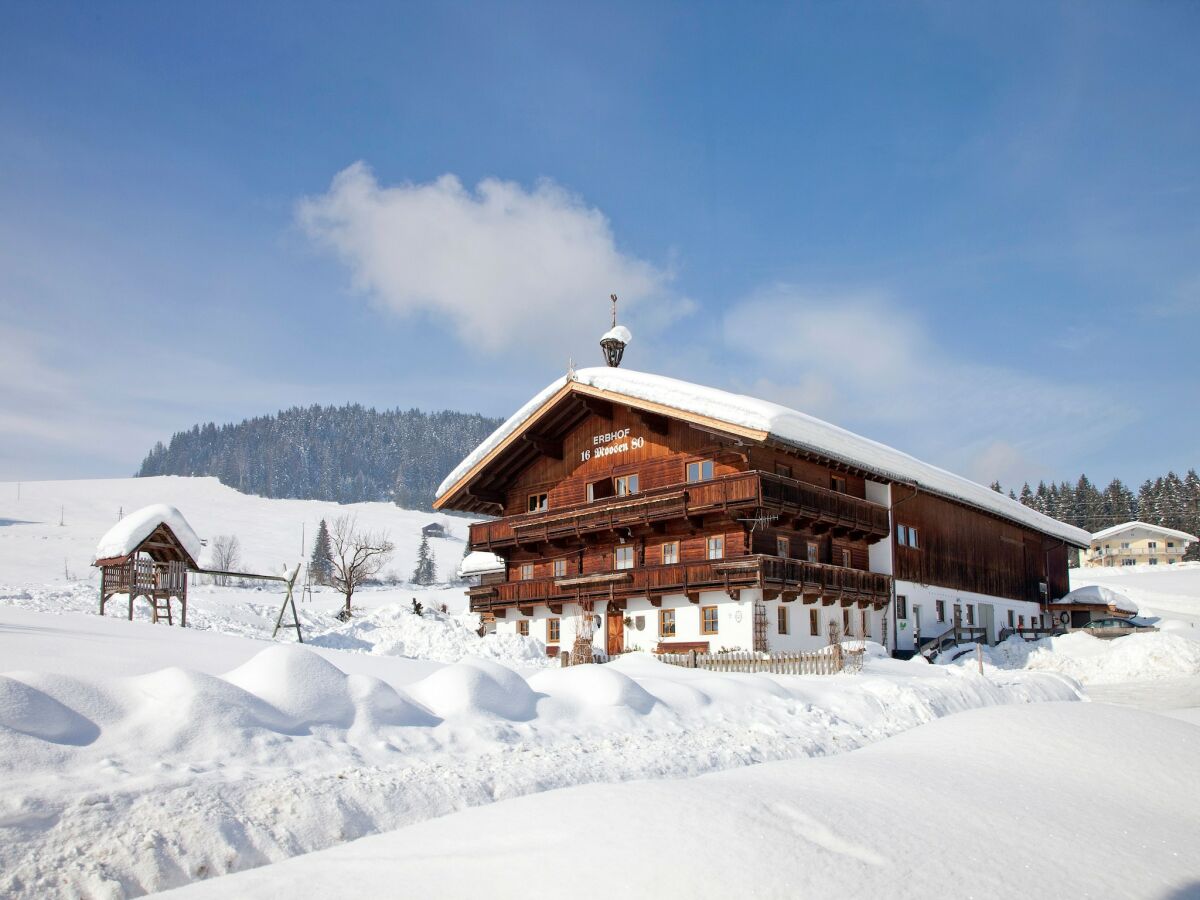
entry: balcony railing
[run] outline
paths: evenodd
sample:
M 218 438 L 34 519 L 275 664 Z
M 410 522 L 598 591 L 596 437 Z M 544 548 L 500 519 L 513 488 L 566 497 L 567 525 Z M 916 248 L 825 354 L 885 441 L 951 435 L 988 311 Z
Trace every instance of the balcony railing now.
M 1088 551 L 1088 558 L 1099 558 L 1129 556 L 1156 556 L 1183 555 L 1186 551 L 1184 546 L 1167 547 L 1163 546 L 1155 548 L 1145 547 L 1117 548 L 1101 548 Z
M 723 511 L 761 507 L 774 514 L 785 515 L 815 527 L 878 540 L 889 535 L 888 508 L 862 499 L 792 479 L 759 471 L 733 473 L 706 481 L 655 489 L 622 498 L 611 499 L 470 525 L 472 548 L 493 550 L 656 522 Z
M 472 611 L 487 611 L 497 607 L 572 602 L 579 598 L 603 599 L 692 593 L 702 590 L 757 588 L 835 599 L 868 602 L 878 605 L 887 604 L 891 595 L 891 576 L 857 569 L 770 556 L 753 555 L 720 560 L 647 567 L 557 578 L 510 581 L 474 587 L 469 590 Z

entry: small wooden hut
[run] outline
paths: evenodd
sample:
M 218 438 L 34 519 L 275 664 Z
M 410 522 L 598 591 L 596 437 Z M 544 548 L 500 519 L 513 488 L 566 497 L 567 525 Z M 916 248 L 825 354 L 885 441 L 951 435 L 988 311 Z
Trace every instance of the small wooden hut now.
M 128 616 L 132 621 L 134 602 L 138 597 L 145 597 L 153 607 L 152 619 L 156 624 L 161 618 L 173 625 L 171 599 L 177 599 L 181 606 L 181 625 L 186 626 L 188 573 L 201 570 L 198 563 L 202 543 L 178 510 L 170 506 L 159 504 L 140 509 L 123 518 L 100 541 L 93 564 L 101 569 L 100 614 L 104 616 L 106 603 L 118 594 L 128 594 Z

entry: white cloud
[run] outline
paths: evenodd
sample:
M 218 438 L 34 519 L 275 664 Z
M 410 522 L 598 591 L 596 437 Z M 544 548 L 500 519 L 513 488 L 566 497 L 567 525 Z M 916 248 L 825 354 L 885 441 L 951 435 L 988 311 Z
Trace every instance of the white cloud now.
M 963 358 L 887 292 L 808 290 L 781 284 L 732 306 L 727 315 L 724 332 L 731 347 L 758 361 L 751 369 L 764 374 L 743 389 L 854 429 L 985 483 L 997 478 L 1006 484 L 1075 466 L 1072 460 L 1132 421 L 1133 413 L 1108 400 L 1092 399 L 1085 386 L 1032 374 L 1007 365 Z
M 591 344 L 606 328 L 608 294 L 619 293 L 623 310 L 645 310 L 645 323 L 657 326 L 691 310 L 688 302 L 669 293 L 670 272 L 617 250 L 608 218 L 550 180 L 539 182 L 531 191 L 514 182 L 485 178 L 471 192 L 452 174 L 427 183 L 382 187 L 365 164 L 358 162 L 336 175 L 327 193 L 302 200 L 297 207 L 297 220 L 312 239 L 335 252 L 352 273 L 354 286 L 384 308 L 405 316 L 422 313 L 443 321 L 465 343 L 493 354 L 503 350 L 510 339 L 525 354 L 539 345 L 565 361 L 565 351 Z

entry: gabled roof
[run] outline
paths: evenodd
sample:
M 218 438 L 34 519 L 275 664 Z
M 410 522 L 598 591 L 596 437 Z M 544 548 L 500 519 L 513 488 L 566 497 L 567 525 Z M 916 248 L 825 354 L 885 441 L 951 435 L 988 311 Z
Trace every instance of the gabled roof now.
M 1165 536 L 1175 538 L 1182 541 L 1195 542 L 1200 541 L 1200 538 L 1185 532 L 1139 521 L 1131 521 L 1106 528 L 1091 535 L 1091 541 L 1104 540 L 1133 529 L 1140 528 Z
M 548 417 L 561 426 L 565 400 L 574 396 L 590 397 L 677 418 L 727 434 L 759 442 L 775 441 L 791 448 L 856 468 L 881 481 L 904 483 L 990 513 L 1079 547 L 1086 547 L 1092 537 L 1086 531 L 1052 519 L 1004 495 L 887 446 L 801 412 L 766 401 L 665 377 L 621 368 L 588 368 L 554 381 L 523 406 L 456 467 L 439 486 L 435 508 L 462 500 L 469 486 L 527 433 L 537 431 Z
M 139 549 L 157 531 L 163 528 L 171 542 L 176 545 L 192 568 L 197 568 L 201 552 L 202 542 L 177 508 L 164 504 L 155 504 L 133 511 L 124 517 L 103 536 L 97 546 L 94 559 L 95 564 L 121 561 Z

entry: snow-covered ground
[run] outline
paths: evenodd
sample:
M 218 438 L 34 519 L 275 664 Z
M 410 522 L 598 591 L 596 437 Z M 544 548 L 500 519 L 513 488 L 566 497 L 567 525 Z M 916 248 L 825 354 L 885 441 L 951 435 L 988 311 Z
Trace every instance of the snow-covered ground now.
M 1200 640 L 1200 562 L 1187 562 L 1168 566 L 1082 567 L 1071 571 L 1071 585 L 1073 589 L 1087 585 L 1100 585 L 1118 591 L 1136 603 L 1139 608 L 1139 618 L 1153 622 L 1165 631 L 1173 631 L 1195 640 Z
M 298 648 L 290 631 L 270 641 L 282 594 L 277 588 L 193 586 L 187 630 L 114 616 L 99 617 L 91 552 L 120 509 L 160 502 L 178 506 L 202 538 L 238 534 L 248 570 L 274 572 L 300 558 L 300 532 L 347 511 L 335 504 L 244 497 L 209 479 L 166 478 L 29 484 L 0 486 L 0 831 L 0 896 L 123 897 L 195 882 L 223 896 L 392 894 L 530 896 L 530 884 L 587 895 L 804 896 L 823 890 L 891 895 L 1120 893 L 1153 897 L 1200 879 L 1200 867 L 1181 835 L 1197 834 L 1194 749 L 1200 692 L 1189 616 L 1200 622 L 1200 567 L 1148 573 L 1121 571 L 1119 589 L 1160 621 L 1163 633 L 1102 642 L 1076 634 L 1060 646 L 992 649 L 981 677 L 972 661 L 939 667 L 869 655 L 862 674 L 825 677 L 720 674 L 670 667 L 644 656 L 565 670 L 548 665 L 538 641 L 479 636 L 458 583 L 420 589 L 403 582 L 413 568 L 421 524 L 440 520 L 451 537 L 432 541 L 444 579 L 461 559 L 466 521 L 375 504 L 350 507 L 367 527 L 388 529 L 398 548 L 394 583 L 361 592 L 351 622 L 335 619 L 341 597 L 325 589 L 298 603 L 307 644 Z M 1132 791 L 1092 811 L 1086 788 L 1114 769 L 1100 746 L 1115 748 L 1155 785 L 1174 783 L 1174 794 Z M 1090 704 L 1076 680 L 1126 706 L 1169 707 L 1176 721 Z M 230 881 L 213 876 L 260 867 Z M 1037 765 L 1048 754 L 1072 765 Z
M 173 899 L 239 898 L 404 896 L 450 898 L 559 896 L 656 898 L 955 897 L 1194 897 L 1200 889 L 1200 728 L 1164 717 L 1098 704 L 1048 704 L 975 710 L 935 722 L 855 752 L 826 758 L 779 762 L 672 783 L 646 781 L 576 787 L 479 808 L 169 894 Z M 1127 769 L 1112 758 L 1154 762 Z

